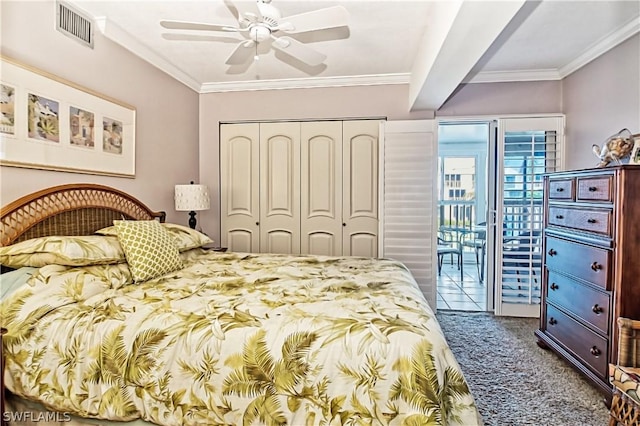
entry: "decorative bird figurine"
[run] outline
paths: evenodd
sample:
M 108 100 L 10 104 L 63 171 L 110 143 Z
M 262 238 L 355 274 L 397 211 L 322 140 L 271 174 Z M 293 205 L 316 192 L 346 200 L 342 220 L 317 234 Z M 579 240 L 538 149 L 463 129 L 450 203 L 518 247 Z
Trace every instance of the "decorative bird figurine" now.
M 595 144 L 591 146 L 594 153 L 600 160 L 597 167 L 606 167 L 610 162 L 614 161 L 618 164 L 621 164 L 620 160 L 630 155 L 631 152 L 634 146 L 634 137 L 629 130 L 625 128 L 616 134 L 608 138 L 601 148 Z

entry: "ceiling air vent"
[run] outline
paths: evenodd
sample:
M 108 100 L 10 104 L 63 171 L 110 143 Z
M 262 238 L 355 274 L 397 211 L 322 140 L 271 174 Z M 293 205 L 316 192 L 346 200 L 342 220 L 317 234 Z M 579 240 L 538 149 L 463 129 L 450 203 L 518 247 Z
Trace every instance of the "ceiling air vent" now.
M 92 48 L 93 48 L 93 28 L 92 23 L 89 17 L 72 8 L 70 5 L 60 2 L 56 2 L 57 13 L 56 14 L 56 29 L 68 36 Z

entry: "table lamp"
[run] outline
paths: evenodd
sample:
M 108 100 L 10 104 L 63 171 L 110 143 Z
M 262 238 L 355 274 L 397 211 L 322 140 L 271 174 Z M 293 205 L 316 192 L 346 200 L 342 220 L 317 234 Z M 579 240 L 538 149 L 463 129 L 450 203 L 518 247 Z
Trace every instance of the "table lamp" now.
M 178 211 L 189 211 L 189 224 L 190 228 L 195 229 L 196 225 L 196 211 L 208 210 L 210 207 L 210 201 L 208 189 L 206 185 L 195 184 L 192 180 L 190 185 L 175 185 L 175 191 L 174 195 L 175 203 L 175 209 Z

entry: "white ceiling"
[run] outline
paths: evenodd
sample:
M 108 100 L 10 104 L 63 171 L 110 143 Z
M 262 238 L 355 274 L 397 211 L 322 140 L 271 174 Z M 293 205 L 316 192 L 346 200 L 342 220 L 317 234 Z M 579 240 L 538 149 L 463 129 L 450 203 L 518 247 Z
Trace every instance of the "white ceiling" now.
M 225 61 L 242 37 L 239 33 L 167 30 L 159 25 L 160 20 L 177 20 L 237 26 L 237 21 L 222 0 L 151 0 L 129 1 L 65 0 L 71 5 L 91 15 L 105 35 L 199 92 L 361 84 L 408 83 L 412 84 L 411 109 L 437 109 L 461 82 L 517 81 L 561 79 L 603 53 L 640 31 L 640 1 L 563 1 L 559 0 L 531 1 L 458 1 L 353 0 L 347 1 L 273 0 L 272 5 L 279 9 L 285 22 L 285 17 L 341 4 L 349 13 L 349 26 L 298 34 L 293 37 L 328 57 L 320 66 L 309 66 L 269 47 L 270 42 L 259 44 L 259 61 L 250 60 L 244 65 L 228 66 Z M 240 12 L 257 11 L 255 1 L 231 0 Z

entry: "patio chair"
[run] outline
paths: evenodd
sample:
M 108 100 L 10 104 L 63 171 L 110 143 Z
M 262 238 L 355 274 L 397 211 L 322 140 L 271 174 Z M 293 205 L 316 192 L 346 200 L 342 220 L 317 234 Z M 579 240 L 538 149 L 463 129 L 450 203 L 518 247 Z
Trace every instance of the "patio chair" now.
M 610 419 L 609 426 L 623 425 L 628 426 L 640 426 L 640 321 L 623 318 L 617 318 L 619 334 L 618 347 L 618 359 L 616 364 L 609 364 L 609 380 L 613 387 L 613 397 L 610 410 Z
M 483 222 L 476 225 L 479 229 L 463 234 L 462 239 L 462 246 L 474 249 L 480 282 L 482 282 L 484 277 L 484 258 L 486 250 L 486 222 Z
M 438 274 L 440 276 L 445 254 L 446 255 L 450 255 L 451 259 L 451 263 L 453 264 L 453 255 L 457 256 L 457 265 L 460 272 L 461 280 L 463 280 L 464 273 L 463 270 L 463 259 L 462 246 L 459 241 L 443 238 L 445 237 L 438 236 L 437 247 L 437 252 Z

